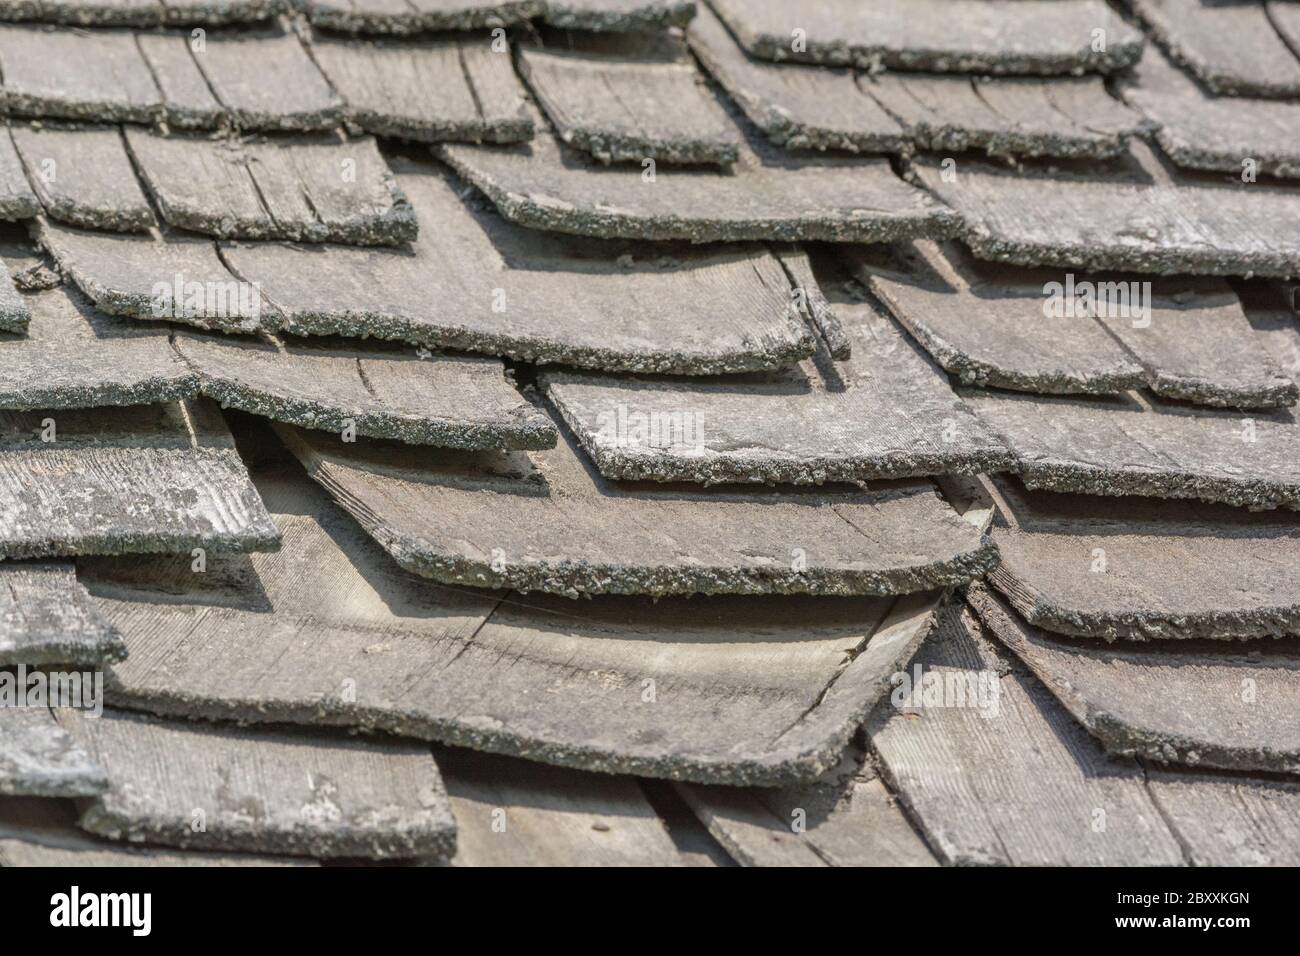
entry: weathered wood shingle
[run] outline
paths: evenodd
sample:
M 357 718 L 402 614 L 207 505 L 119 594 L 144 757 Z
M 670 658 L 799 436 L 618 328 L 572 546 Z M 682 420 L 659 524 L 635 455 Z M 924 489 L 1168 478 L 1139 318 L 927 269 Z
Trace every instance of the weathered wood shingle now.
M 154 225 L 153 213 L 133 169 L 120 132 L 115 128 L 62 128 L 55 126 L 13 125 L 11 131 L 15 144 L 46 213 L 55 219 L 78 226 L 119 231 L 144 231 Z
M 0 564 L 0 666 L 23 664 L 37 666 L 53 664 L 74 665 L 99 665 L 125 658 L 125 646 L 115 631 L 98 613 L 85 589 L 76 579 L 75 566 L 70 562 L 6 561 Z
M 105 771 L 78 742 L 62 729 L 45 703 L 20 704 L 7 699 L 0 709 L 0 796 L 87 797 L 103 792 L 108 783 Z M 27 688 L 18 681 L 22 670 L 0 671 L 0 686 L 6 698 Z
M 545 0 L 303 0 L 302 7 L 311 24 L 342 32 L 373 34 L 410 34 L 434 31 L 478 29 L 489 26 L 509 26 L 539 15 L 544 9 Z

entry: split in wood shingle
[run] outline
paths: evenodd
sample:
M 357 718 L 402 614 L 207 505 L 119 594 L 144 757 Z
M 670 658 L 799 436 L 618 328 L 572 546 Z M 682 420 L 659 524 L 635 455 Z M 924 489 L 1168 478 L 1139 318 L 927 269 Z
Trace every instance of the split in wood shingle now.
M 987 629 L 1018 656 L 1081 725 L 1088 729 L 1111 754 L 1146 758 L 1161 763 L 1233 770 L 1300 773 L 1300 638 L 1238 650 L 1216 645 L 1107 646 L 1051 636 L 1027 624 L 1001 599 L 981 583 L 971 584 L 967 597 Z
M 648 41 L 619 48 L 613 55 L 580 47 L 572 50 L 522 46 L 518 55 L 518 67 L 564 142 L 604 163 L 619 162 L 643 163 L 648 159 L 664 163 L 729 165 L 737 161 L 741 147 L 741 133 L 705 86 L 689 55 L 667 43 Z
M 167 552 L 190 553 L 192 549 L 244 551 L 279 547 L 279 537 L 251 483 L 216 407 L 201 402 L 105 409 L 0 413 L 0 468 L 4 473 L 0 496 L 0 558 Z
M 253 282 L 244 281 L 229 272 L 212 240 L 173 236 L 162 239 L 151 236 L 101 233 L 63 227 L 41 220 L 37 223 L 33 236 L 55 261 L 64 276 L 76 285 L 104 313 L 154 321 L 174 321 L 205 328 L 247 332 L 277 328 L 281 319 Z
M 0 410 L 27 410 L 140 405 L 194 397 L 197 393 L 197 379 L 171 349 L 166 330 L 104 316 L 75 289 L 63 286 L 25 296 L 33 317 L 24 337 L 0 336 Z
M 687 168 L 592 165 L 583 155 L 562 144 L 538 116 L 538 134 L 530 143 L 509 147 L 440 144 L 434 150 L 470 182 L 489 196 L 506 218 L 534 228 L 606 238 L 683 239 L 698 242 L 756 239 L 771 240 L 887 241 L 892 239 L 952 235 L 960 225 L 953 212 L 896 177 L 887 160 L 837 157 L 794 158 L 747 132 L 733 171 Z
M 961 393 L 988 427 L 998 434 L 1018 459 L 1015 469 L 1030 488 L 1098 495 L 1142 495 L 1163 498 L 1194 498 L 1255 509 L 1300 508 L 1300 427 L 1292 410 L 1246 414 L 1221 410 L 1194 409 L 1133 393 L 1123 396 L 1079 399 L 964 389 Z
M 24 562 L 6 561 L 0 564 L 0 666 L 23 664 L 37 666 L 54 664 L 95 666 L 122 659 L 125 655 L 125 646 L 117 634 L 98 613 L 84 588 L 76 579 L 74 565 L 69 562 Z
M 137 46 L 133 32 L 121 30 L 81 31 L 37 28 L 5 24 L 0 26 L 0 101 L 9 115 L 109 122 L 151 122 L 162 111 L 162 99 L 152 75 Z M 174 41 L 179 45 L 185 42 L 179 34 Z
M 1001 560 L 989 579 L 1031 624 L 1057 633 L 1088 638 L 1156 640 L 1207 638 L 1232 640 L 1300 633 L 1300 517 L 1284 512 L 1256 512 L 1192 501 L 1165 501 L 1130 497 L 1106 499 L 1028 490 L 1012 480 L 996 483 L 999 513 L 991 532 Z
M 458 448 L 536 449 L 554 446 L 557 433 L 554 425 L 509 384 L 500 361 L 466 356 L 436 355 L 417 356 L 414 352 L 340 342 L 314 343 L 178 332 L 174 339 L 175 348 L 198 374 L 203 394 L 227 406 L 291 424 L 341 433 L 350 429 L 355 435 Z
M 342 103 L 294 33 L 276 28 L 260 31 L 208 35 L 202 48 L 191 47 L 194 59 L 235 126 L 248 129 L 302 131 L 324 131 L 334 129 L 342 120 Z M 176 34 L 175 44 L 187 44 L 190 40 L 185 34 Z M 3 48 L 0 46 L 0 66 L 4 65 Z
M 1177 60 L 1185 64 L 1210 88 L 1222 94 L 1291 97 L 1300 95 L 1300 62 L 1275 27 L 1263 3 L 1227 3 L 1216 0 L 1130 0 L 1134 12 L 1147 25 L 1155 39 Z
M 87 797 L 104 791 L 108 783 L 105 771 L 74 738 L 62 729 L 45 702 L 26 704 L 8 700 L 0 710 L 0 796 Z M 0 672 L 0 685 L 6 697 L 27 692 L 27 680 L 39 675 L 19 669 Z
M 556 237 L 511 225 L 447 174 L 422 165 L 400 168 L 397 182 L 418 213 L 423 227 L 412 251 L 235 244 L 223 248 L 223 256 L 240 277 L 258 284 L 282 315 L 262 318 L 291 333 L 367 336 L 495 354 L 544 363 L 555 362 L 613 370 L 694 374 L 713 374 L 779 367 L 813 353 L 814 339 L 792 304 L 792 287 L 781 265 L 770 253 L 758 248 L 706 249 L 646 246 Z M 111 274 L 121 267 L 101 259 L 103 273 Z
M 1126 101 L 1142 111 L 1158 127 L 1155 134 L 1162 148 L 1175 163 L 1186 168 L 1223 171 L 1240 175 L 1249 172 L 1300 179 L 1300 147 L 1293 134 L 1300 125 L 1300 103 L 1209 94 L 1157 49 L 1150 49 L 1136 67 L 1132 80 L 1120 88 Z
M 625 379 L 576 373 L 545 373 L 542 378 L 548 395 L 602 474 L 607 478 L 654 481 L 816 483 L 1006 470 L 1015 459 L 957 398 L 942 374 L 873 303 L 830 285 L 831 305 L 852 343 L 852 359 L 837 363 L 824 351 L 790 370 L 737 380 Z
M 345 120 L 373 134 L 423 142 L 454 141 L 509 143 L 533 138 L 533 121 L 525 108 L 523 87 L 513 69 L 509 49 L 494 51 L 487 36 L 436 38 L 417 42 L 313 38 L 311 54 L 344 102 Z
M 204 852 L 189 852 L 142 846 L 126 846 L 90 836 L 77 827 L 78 812 L 74 801 L 25 797 L 0 798 L 0 867 L 151 867 L 202 866 L 220 867 L 311 866 L 314 862 L 304 859 Z
M 218 557 L 199 575 L 183 560 L 103 560 L 88 565 L 84 577 L 101 611 L 123 636 L 131 655 L 107 676 L 108 694 L 118 704 L 181 716 L 371 728 L 585 769 L 721 783 L 764 785 L 809 780 L 834 764 L 863 715 L 930 626 L 940 595 L 933 591 L 894 600 L 781 597 L 637 599 L 605 597 L 577 603 L 539 595 L 525 597 L 473 588 L 447 589 L 404 571 L 296 469 L 260 472 L 257 485 L 294 548 L 240 560 Z
M 1286 831 L 1293 831 L 1300 787 L 1255 777 L 1147 771 L 1129 758 L 1110 758 L 1020 663 L 999 649 L 968 607 L 947 616 L 913 661 L 908 684 L 896 689 L 901 709 L 882 703 L 868 724 L 871 742 L 881 760 L 883 776 L 902 800 L 940 858 L 948 864 L 1071 865 L 1202 865 L 1295 860 L 1295 843 Z
M 276 426 L 308 470 L 405 568 L 446 583 L 512 587 L 575 596 L 582 594 L 898 594 L 961 583 L 985 572 L 995 559 L 990 545 L 946 505 L 927 482 L 900 482 L 867 490 L 709 491 L 670 485 L 620 486 L 601 478 L 566 434 L 554 450 L 516 454 L 418 451 L 379 444 L 348 445 L 329 435 Z
M 467 750 L 439 748 L 435 755 L 447 787 L 457 824 L 457 852 L 451 863 L 457 866 L 684 866 L 684 861 L 658 814 L 647 801 L 637 781 L 628 777 L 605 777 Z
M 226 238 L 270 238 L 369 245 L 396 245 L 415 240 L 418 229 L 415 213 L 395 182 L 373 139 L 312 138 L 232 140 L 184 136 L 165 136 L 141 130 L 126 130 L 127 143 L 165 219 L 171 226 Z
M 814 0 L 794 5 L 785 0 L 710 0 L 713 8 L 750 53 L 763 59 L 857 66 L 868 69 L 936 70 L 945 72 L 1057 74 L 1119 70 L 1135 62 L 1142 53 L 1143 36 L 1100 0 L 871 0 Z
M 15 125 L 10 128 L 15 145 L 46 213 L 54 219 L 82 227 L 120 231 L 144 231 L 154 225 L 154 216 L 134 171 L 119 130 L 114 127 L 76 128 Z
M 224 110 L 213 94 L 212 89 L 195 61 L 195 54 L 191 52 L 191 44 L 197 42 L 188 36 L 180 37 L 173 33 L 138 33 L 136 37 L 137 46 L 161 93 L 163 118 L 170 127 L 177 129 L 211 129 L 222 124 L 226 115 Z
M 89 804 L 79 823 L 86 831 L 110 839 L 187 848 L 314 856 L 382 859 L 449 856 L 454 849 L 454 823 L 443 784 L 428 749 L 417 744 L 345 738 L 333 734 L 255 731 L 161 719 L 106 710 L 97 720 L 64 709 L 58 713 L 60 725 L 105 768 L 110 786 Z
M 543 13 L 546 0 L 302 0 L 301 6 L 311 24 L 332 30 L 354 33 L 398 35 L 437 31 L 466 30 L 517 24 Z
M 215 26 L 263 21 L 290 11 L 289 0 L 3 0 L 0 4 L 0 19 L 7 21 L 27 21 L 79 27 L 131 26 L 148 27 L 165 25 L 182 26 Z
M 1050 319 L 1043 315 L 1046 283 L 1061 280 L 1062 274 L 1044 269 L 1035 271 L 976 260 L 958 243 L 918 242 L 891 247 L 848 249 L 844 254 L 858 276 L 937 362 L 964 383 L 1046 393 L 1115 393 L 1139 386 L 1145 382 L 1142 367 L 1090 316 Z
M 548 24 L 567 29 L 612 32 L 639 32 L 686 26 L 697 13 L 698 0 L 544 0 L 542 15 Z
M 1025 265 L 1066 265 L 1093 270 L 1117 269 L 1165 275 L 1178 274 L 1290 276 L 1300 270 L 1300 190 L 1266 182 L 1230 182 L 1221 177 L 1181 175 L 1174 179 L 1149 165 L 1157 160 L 1135 142 L 1129 149 L 1143 169 L 1088 169 L 1084 174 L 1026 168 L 1018 171 L 1000 169 L 978 162 L 959 162 L 945 171 L 936 160 L 917 164 L 922 181 L 966 220 L 963 237 L 979 257 Z
M 923 241 L 889 248 L 850 250 L 847 254 L 861 278 L 887 304 L 894 315 L 943 366 L 966 383 L 1042 393 L 1116 394 L 1144 385 L 1166 398 L 1227 407 L 1269 407 L 1294 404 L 1300 391 L 1270 354 L 1265 338 L 1251 327 L 1235 292 L 1224 280 L 1190 277 L 1144 279 L 1120 274 L 1074 275 L 1058 269 L 1032 269 L 978 261 L 956 243 L 936 244 Z
M 851 866 L 930 867 L 938 864 L 884 785 L 867 755 L 855 744 L 846 749 L 838 765 L 805 787 L 768 790 L 679 785 L 681 792 L 701 820 L 732 857 L 748 866 L 795 866 L 804 867 Z
M 853 70 L 766 62 L 747 55 L 713 14 L 703 10 L 690 27 L 690 43 L 706 67 L 770 139 L 791 149 L 847 149 L 854 152 L 901 152 L 911 147 L 933 150 L 981 149 L 996 154 L 1105 157 L 1119 153 L 1136 129 L 1138 116 L 1108 95 L 1102 78 L 986 78 L 933 74 L 856 74 Z

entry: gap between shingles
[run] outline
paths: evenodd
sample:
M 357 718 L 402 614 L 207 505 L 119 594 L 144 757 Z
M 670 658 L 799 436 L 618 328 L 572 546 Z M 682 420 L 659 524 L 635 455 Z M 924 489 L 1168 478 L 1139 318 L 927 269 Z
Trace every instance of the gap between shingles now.
M 1143 787 L 1149 801 L 1159 816 L 1178 846 L 1185 865 L 1192 866 L 1194 862 L 1190 847 L 1185 839 L 1151 787 L 1146 763 L 1139 758 L 1136 762 L 1142 775 Z
M 481 99 L 471 75 L 468 65 L 465 60 L 463 44 L 457 39 L 456 43 L 457 59 L 461 73 L 478 115 L 483 124 L 488 125 L 488 120 Z

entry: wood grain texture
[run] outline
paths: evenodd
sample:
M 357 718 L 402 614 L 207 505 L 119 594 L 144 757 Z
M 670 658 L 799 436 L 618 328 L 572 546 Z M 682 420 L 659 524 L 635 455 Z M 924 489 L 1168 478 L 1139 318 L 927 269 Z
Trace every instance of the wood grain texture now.
M 70 30 L 44 30 L 34 27 L 0 24 L 0 73 L 3 77 L 0 100 L 9 115 L 39 118 L 43 117 L 106 122 L 150 122 L 162 109 L 161 95 L 130 31 L 115 30 L 82 31 Z
M 932 485 L 919 481 L 884 484 L 869 490 L 709 491 L 669 485 L 621 486 L 602 478 L 566 433 L 555 449 L 529 453 L 411 452 L 405 447 L 347 445 L 321 433 L 275 427 L 313 476 L 407 569 L 445 583 L 521 588 L 576 597 L 580 594 L 898 594 L 961 583 L 988 570 L 995 556 L 985 540 L 937 497 Z
M 101 793 L 108 785 L 106 772 L 75 739 L 63 730 L 45 705 L 20 706 L 8 703 L 0 709 L 0 796 L 86 797 Z M 0 675 L 8 683 L 17 684 L 16 671 Z
M 868 733 L 890 789 L 897 793 L 941 860 L 948 864 L 1055 865 L 1177 865 L 1183 862 L 1182 849 L 1146 790 L 1142 769 L 1135 762 L 1110 759 L 1031 676 L 1001 656 L 972 612 L 959 603 L 952 605 L 909 669 L 911 677 L 920 668 L 923 683 L 896 687 L 896 701 L 883 702 L 868 722 Z M 961 685 L 965 698 L 925 691 L 927 680 L 932 688 Z
M 959 393 L 970 403 L 979 418 L 998 435 L 1017 457 L 1015 469 L 1029 488 L 1097 495 L 1141 495 L 1164 498 L 1191 498 L 1255 509 L 1300 508 L 1300 427 L 1292 409 L 1251 413 L 1191 408 L 1157 399 L 1147 400 L 1137 393 L 1085 399 L 963 389 Z
M 998 500 L 998 516 L 991 533 L 1001 560 L 988 579 L 1030 624 L 1056 633 L 1085 638 L 1152 640 L 1207 639 L 1231 640 L 1300 634 L 1300 516 L 1282 511 L 1252 512 L 1224 505 L 1130 497 L 1102 499 L 1088 496 L 1029 490 L 1016 482 L 999 480 L 993 490 Z
M 823 483 L 1005 470 L 1014 459 L 956 397 L 942 373 L 875 304 L 848 293 L 832 280 L 827 286 L 831 307 L 852 347 L 851 359 L 836 363 L 824 349 L 795 368 L 739 381 L 634 379 L 561 372 L 542 374 L 541 381 L 549 398 L 604 477 L 616 479 L 703 482 Z
M 1211 90 L 1228 95 L 1254 95 L 1286 98 L 1300 95 L 1300 61 L 1274 27 L 1263 3 L 1242 4 L 1203 2 L 1199 0 L 1132 0 L 1132 9 L 1147 27 L 1155 39 L 1167 52 L 1194 72 Z
M 418 211 L 423 227 L 411 252 L 337 248 L 306 250 L 297 247 L 238 244 L 223 248 L 223 257 L 241 277 L 257 283 L 279 309 L 278 327 L 297 334 L 340 334 L 402 340 L 434 347 L 452 347 L 544 363 L 555 362 L 616 370 L 709 374 L 778 367 L 812 353 L 814 339 L 791 303 L 791 285 L 779 262 L 763 249 L 726 249 L 597 242 L 549 236 L 506 223 L 485 203 L 464 194 L 460 182 L 426 165 L 399 166 L 397 183 Z
M 1176 164 L 1192 169 L 1215 170 L 1241 175 L 1246 158 L 1254 161 L 1258 173 L 1291 178 L 1300 177 L 1300 148 L 1290 133 L 1300 125 L 1300 103 L 1234 96 L 1216 96 L 1202 90 L 1195 80 L 1153 46 L 1135 68 L 1132 78 L 1120 87 L 1124 99 L 1157 125 L 1156 140 Z
M 111 318 L 99 312 L 77 289 L 65 285 L 23 296 L 32 318 L 25 337 L 0 337 L 0 410 L 30 410 L 122 406 L 173 401 L 197 396 L 197 379 L 172 350 L 166 330 Z
M 1108 646 L 1056 638 L 1027 624 L 999 596 L 977 582 L 968 588 L 968 599 L 987 628 L 1023 661 L 1071 714 L 1113 754 L 1144 757 L 1160 763 L 1235 770 L 1300 773 L 1300 640 L 1273 641 L 1248 651 L 1216 645 Z
M 278 28 L 210 36 L 203 50 L 194 50 L 194 59 L 235 126 L 246 129 L 296 131 L 331 130 L 342 121 L 341 102 L 294 33 Z
M 248 854 L 223 854 L 207 852 L 188 852 L 148 847 L 123 846 L 87 835 L 77 827 L 77 812 L 73 801 L 17 797 L 0 798 L 0 867 L 152 867 L 201 866 L 222 867 L 307 866 L 316 865 L 313 861 L 280 857 L 261 857 Z
M 659 816 L 646 800 L 635 778 L 605 777 L 470 751 L 439 748 L 435 754 L 446 783 L 457 825 L 457 852 L 451 863 L 456 866 L 486 867 L 627 866 L 650 867 L 681 866 L 685 864 Z
M 417 232 L 415 213 L 395 182 L 372 138 L 301 137 L 290 140 L 223 140 L 204 137 L 168 136 L 128 129 L 125 137 L 166 222 L 171 226 L 224 238 L 285 239 L 309 242 L 334 242 L 368 245 L 399 245 L 415 239 Z
M 450 856 L 454 849 L 455 827 L 444 786 L 428 749 L 414 744 L 341 737 L 334 734 L 255 731 L 161 719 L 106 710 L 101 718 L 87 718 L 74 711 L 60 711 L 59 724 L 105 767 L 110 787 L 88 805 L 79 822 L 82 829 L 104 838 L 135 843 L 149 842 L 179 848 L 311 856 L 383 859 Z
M 1291 782 L 1243 777 L 1239 775 L 1148 771 L 1148 787 L 1154 801 L 1186 843 L 1191 864 L 1198 866 L 1296 866 L 1300 861 L 1300 785 Z
M 424 353 L 340 342 L 316 343 L 231 337 L 189 332 L 174 335 L 174 348 L 197 373 L 203 394 L 223 405 L 295 425 L 340 433 L 351 426 L 357 435 L 448 447 L 516 449 L 552 447 L 558 436 L 554 424 L 518 393 L 507 379 L 500 361 L 466 356 Z
M 73 128 L 15 125 L 9 128 L 15 144 L 46 213 L 53 218 L 77 226 L 118 231 L 144 231 L 154 225 L 153 214 L 133 169 L 119 131 L 114 128 Z
M 506 143 L 531 139 L 534 125 L 524 107 L 524 88 L 512 68 L 509 51 L 493 52 L 489 36 L 428 40 L 408 43 L 396 40 L 342 40 L 316 36 L 311 43 L 311 53 L 344 102 L 346 119 L 370 133 L 421 142 L 456 141 Z
M 100 665 L 123 659 L 127 653 L 120 637 L 98 612 L 85 589 L 77 580 L 74 565 L 69 562 L 25 562 L 7 561 L 0 564 L 0 667 L 21 664 L 36 666 L 60 664 L 73 666 Z
M 439 144 L 434 152 L 490 197 L 506 218 L 532 228 L 605 238 L 683 239 L 695 242 L 750 240 L 886 241 L 925 235 L 939 237 L 953 234 L 959 225 L 951 211 L 896 177 L 886 160 L 839 157 L 794 157 L 772 147 L 756 135 L 747 135 L 734 168 L 726 172 L 691 167 L 657 169 L 652 180 L 638 166 L 593 166 L 549 131 L 541 118 L 535 117 L 538 135 L 528 144 L 504 147 Z
M 180 561 L 99 561 L 82 568 L 101 613 L 122 635 L 131 654 L 108 675 L 109 699 L 120 705 L 180 716 L 369 728 L 578 768 L 707 782 L 763 785 L 808 780 L 834 764 L 865 713 L 929 628 L 938 594 L 931 592 L 896 600 L 782 598 L 594 599 L 589 602 L 437 587 L 402 570 L 300 473 L 273 471 L 259 475 L 259 489 L 277 517 L 287 544 L 278 554 L 212 561 L 201 576 Z
M 589 51 L 520 47 L 517 66 L 564 142 L 604 163 L 621 162 L 641 163 L 647 158 L 666 163 L 730 165 L 738 160 L 742 135 L 707 89 L 689 56 L 657 56 L 649 40 L 642 49 L 622 50 L 615 57 Z
M 849 746 L 838 765 L 806 787 L 763 790 L 679 785 L 684 797 L 711 832 L 733 857 L 748 866 L 901 866 L 936 867 L 937 861 L 908 821 L 865 754 L 858 746 Z
M 1117 269 L 1160 275 L 1182 274 L 1288 276 L 1300 270 L 1300 190 L 1270 182 L 1243 183 L 1186 174 L 1160 181 L 1129 172 L 1089 169 L 1086 177 L 1028 167 L 1018 171 L 1001 170 L 978 162 L 960 163 L 956 181 L 946 183 L 937 162 L 927 160 L 916 164 L 922 182 L 962 216 L 966 224 L 962 237 L 979 257 L 1023 265 L 1057 265 L 1093 270 Z M 1100 232 L 1090 224 L 1105 221 L 1111 225 Z
M 1004 74 L 1057 74 L 1120 70 L 1137 60 L 1143 47 L 1142 35 L 1099 0 L 882 0 L 864 4 L 854 0 L 816 0 L 795 6 L 781 0 L 711 0 L 713 8 L 750 53 L 762 59 L 891 69 Z M 1108 40 L 1101 52 L 1092 45 L 1092 30 L 1103 29 Z M 803 31 L 801 45 L 794 44 L 795 28 Z
M 164 552 L 189 554 L 193 548 L 244 551 L 278 547 L 278 536 L 242 464 L 220 414 L 211 405 L 189 403 L 80 411 L 0 413 L 0 557 L 9 558 Z M 41 440 L 42 431 L 54 440 Z

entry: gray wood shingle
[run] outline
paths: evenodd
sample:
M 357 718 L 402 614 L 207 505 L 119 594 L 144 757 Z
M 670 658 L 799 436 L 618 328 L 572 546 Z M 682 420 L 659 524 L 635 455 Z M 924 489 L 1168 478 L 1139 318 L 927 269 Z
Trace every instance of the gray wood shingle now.
M 7 561 L 0 563 L 0 667 L 21 664 L 36 666 L 55 664 L 72 665 L 98 665 L 122 659 L 126 654 L 125 646 L 117 634 L 97 612 L 84 587 L 76 580 L 75 567 L 71 562 Z
M 154 217 L 117 128 L 72 128 L 14 125 L 11 130 L 15 146 L 28 172 L 28 177 L 48 215 L 57 220 L 81 227 L 119 231 L 145 231 L 154 225 Z
M 107 786 L 107 777 L 104 769 L 62 728 L 44 703 L 18 706 L 8 700 L 0 710 L 0 796 L 85 797 L 101 793 Z M 0 685 L 19 686 L 19 671 L 2 671 L 0 675 Z

